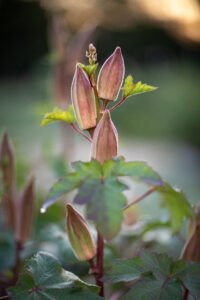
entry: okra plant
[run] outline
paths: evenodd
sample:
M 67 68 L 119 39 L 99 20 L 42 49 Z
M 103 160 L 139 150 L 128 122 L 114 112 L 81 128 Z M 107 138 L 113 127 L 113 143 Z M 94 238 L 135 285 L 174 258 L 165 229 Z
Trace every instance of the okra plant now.
M 89 141 L 91 145 L 91 152 L 88 156 L 89 162 L 76 161 L 72 164 L 73 170 L 57 181 L 51 189 L 41 209 L 42 214 L 52 205 L 64 195 L 73 190 L 77 191 L 72 203 L 66 203 L 66 232 L 77 260 L 89 262 L 90 270 L 90 283 L 82 281 L 79 277 L 63 268 L 55 257 L 45 252 L 39 252 L 26 263 L 25 272 L 21 276 L 16 286 L 10 289 L 12 299 L 53 299 L 108 299 L 163 300 L 200 299 L 200 210 L 196 210 L 187 200 L 183 192 L 174 188 L 167 182 L 145 162 L 137 161 L 126 161 L 124 157 L 118 157 L 118 133 L 110 114 L 130 97 L 138 94 L 155 90 L 155 87 L 140 82 L 134 83 L 133 78 L 130 74 L 123 85 L 125 69 L 123 57 L 120 47 L 116 48 L 100 69 L 97 80 L 96 73 L 98 68 L 96 48 L 91 44 L 86 54 L 89 60 L 88 66 L 77 62 L 71 88 L 71 96 L 72 104 L 67 112 L 57 108 L 50 113 L 45 114 L 42 125 L 57 121 L 66 122 L 76 131 Z M 120 232 L 125 212 L 136 203 L 142 200 L 149 195 L 156 193 L 162 198 L 162 204 L 168 209 L 169 219 L 164 225 L 170 227 L 173 234 L 177 234 L 182 226 L 183 220 L 187 218 L 190 223 L 189 238 L 183 250 L 179 260 L 175 261 L 166 254 L 162 254 L 142 249 L 133 257 L 126 259 L 119 259 L 105 268 L 104 251 L 105 246 L 112 245 L 112 241 Z M 144 183 L 147 187 L 147 191 L 137 198 L 128 203 L 123 192 L 129 187 L 121 179 L 128 176 L 136 181 Z M 84 206 L 85 217 L 77 210 L 77 206 Z M 122 91 L 121 101 L 116 102 L 121 89 Z M 91 232 L 91 223 L 97 235 Z

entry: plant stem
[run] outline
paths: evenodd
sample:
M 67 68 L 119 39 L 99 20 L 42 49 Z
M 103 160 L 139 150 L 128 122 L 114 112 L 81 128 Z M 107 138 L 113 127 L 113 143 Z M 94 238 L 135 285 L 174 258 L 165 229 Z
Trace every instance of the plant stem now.
M 104 295 L 104 288 L 103 283 L 101 279 L 103 275 L 103 270 L 104 248 L 104 242 L 103 238 L 99 232 L 98 231 L 97 244 L 97 266 L 98 272 L 96 276 L 96 284 L 100 287 L 100 291 L 99 295 L 103 297 Z
M 131 206 L 140 201 L 155 191 L 155 188 L 153 187 L 152 186 L 149 190 L 142 195 L 137 198 L 133 200 L 124 207 L 123 210 L 125 210 L 129 208 Z
M 127 97 L 123 97 L 118 103 L 109 109 L 110 113 L 112 111 L 120 105 L 125 101 Z
M 96 80 L 94 72 L 91 77 L 92 81 L 92 87 L 94 92 L 96 105 L 97 115 L 97 125 L 99 121 L 101 118 L 101 114 L 100 116 L 101 109 L 99 100 L 96 84 Z
M 187 300 L 187 299 L 189 295 L 189 291 L 186 287 L 185 289 L 184 296 L 183 295 L 183 300 Z
M 92 139 L 85 134 L 74 125 L 76 124 L 70 124 L 73 129 L 85 138 L 90 142 L 92 142 Z
M 103 113 L 105 111 L 108 104 L 108 100 L 103 100 L 102 99 L 103 103 L 101 110 Z
M 11 284 L 11 285 L 15 285 L 19 277 L 20 265 L 20 252 L 23 250 L 23 246 L 21 242 L 17 241 L 15 243 L 15 264 L 13 268 L 13 278 Z

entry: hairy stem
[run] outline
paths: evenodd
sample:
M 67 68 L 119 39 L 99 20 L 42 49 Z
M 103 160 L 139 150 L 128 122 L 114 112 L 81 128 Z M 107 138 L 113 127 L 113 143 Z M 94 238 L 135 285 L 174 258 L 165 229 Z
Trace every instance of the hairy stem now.
M 74 125 L 76 124 L 71 124 L 71 127 L 77 132 L 85 138 L 90 142 L 92 142 L 92 139 L 85 134 Z
M 123 97 L 118 103 L 109 109 L 110 113 L 112 111 L 120 105 L 125 101 L 127 97 Z
M 155 191 L 155 188 L 153 187 L 152 186 L 149 190 L 142 195 L 128 203 L 123 209 L 124 210 L 128 209 L 129 207 L 144 199 L 146 197 Z
M 104 295 L 104 288 L 103 283 L 101 279 L 103 275 L 103 268 L 104 250 L 104 242 L 103 238 L 99 232 L 98 231 L 97 244 L 97 269 L 98 271 L 96 277 L 96 284 L 100 287 L 100 291 L 99 295 L 103 297 Z

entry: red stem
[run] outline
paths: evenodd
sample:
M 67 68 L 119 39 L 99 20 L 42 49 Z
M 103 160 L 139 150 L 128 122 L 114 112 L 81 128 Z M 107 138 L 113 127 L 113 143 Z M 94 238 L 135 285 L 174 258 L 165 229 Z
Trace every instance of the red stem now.
M 189 291 L 186 287 L 185 290 L 185 292 L 183 298 L 183 300 L 187 300 L 187 299 L 189 295 Z
M 96 276 L 96 283 L 99 287 L 100 285 L 100 291 L 99 295 L 103 297 L 104 295 L 104 288 L 103 283 L 101 279 L 103 275 L 103 270 L 104 248 L 104 242 L 103 238 L 99 232 L 98 231 L 97 244 L 97 266 L 98 272 Z
M 109 109 L 110 113 L 112 111 L 120 105 L 125 101 L 127 97 L 123 97 L 118 103 Z
M 138 202 L 142 200 L 156 190 L 155 189 L 154 187 L 151 187 L 149 190 L 142 195 L 128 203 L 123 209 L 124 210 L 128 209 L 129 207 Z
M 85 138 L 90 142 L 92 142 L 92 139 L 85 134 L 74 125 L 76 124 L 70 124 L 73 129 Z
M 15 264 L 13 268 L 13 277 L 10 283 L 10 285 L 15 285 L 18 280 L 19 276 L 20 266 L 20 253 L 23 249 L 23 244 L 21 242 L 17 241 L 15 243 L 16 246 L 15 251 Z

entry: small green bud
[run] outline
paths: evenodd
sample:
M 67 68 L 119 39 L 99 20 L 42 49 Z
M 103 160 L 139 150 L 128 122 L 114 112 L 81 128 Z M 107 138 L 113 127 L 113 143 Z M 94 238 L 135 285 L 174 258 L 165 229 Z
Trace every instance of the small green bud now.
M 111 119 L 110 113 L 109 110 L 106 110 L 103 115 L 100 121 L 94 131 L 93 139 L 92 144 L 91 157 L 97 160 L 102 164 L 106 161 L 111 159 L 116 156 L 117 156 L 118 148 L 118 134 L 116 129 Z
M 100 98 L 107 100 L 115 101 L 117 98 L 123 81 L 125 69 L 124 64 L 124 62 L 120 47 L 117 47 L 111 56 L 106 60 L 101 69 L 99 73 L 97 85 L 99 99 Z
M 67 231 L 70 243 L 77 258 L 81 261 L 86 261 L 91 260 L 95 255 L 96 257 L 96 248 L 92 237 L 87 223 L 77 210 L 76 210 L 69 204 L 66 205 L 67 209 L 66 222 Z
M 96 119 L 97 115 L 96 110 L 95 98 L 94 94 L 93 89 L 87 76 L 85 72 L 81 69 L 77 63 L 75 72 L 72 83 L 71 92 L 72 101 L 76 118 L 76 119 L 81 130 L 88 129 L 96 126 Z

